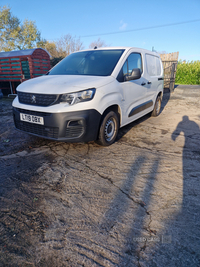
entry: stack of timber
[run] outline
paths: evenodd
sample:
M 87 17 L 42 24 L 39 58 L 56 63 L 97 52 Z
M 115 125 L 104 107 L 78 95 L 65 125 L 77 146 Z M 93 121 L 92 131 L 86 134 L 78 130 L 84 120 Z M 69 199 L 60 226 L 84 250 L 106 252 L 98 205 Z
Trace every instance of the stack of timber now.
M 172 91 L 174 90 L 175 80 L 177 67 L 179 52 L 175 52 L 173 53 L 165 54 L 161 54 L 160 56 L 163 64 L 164 72 L 164 88 L 169 88 L 171 92 Z

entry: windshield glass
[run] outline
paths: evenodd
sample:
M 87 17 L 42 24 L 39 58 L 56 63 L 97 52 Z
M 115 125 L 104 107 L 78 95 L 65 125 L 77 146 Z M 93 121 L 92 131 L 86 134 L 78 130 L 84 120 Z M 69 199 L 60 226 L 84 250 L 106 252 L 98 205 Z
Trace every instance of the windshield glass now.
M 111 74 L 114 69 L 124 50 L 120 49 L 121 50 L 101 50 L 87 51 L 79 52 L 71 54 L 64 59 L 49 72 L 49 75 L 82 75 L 103 76 L 107 76 L 111 75 Z

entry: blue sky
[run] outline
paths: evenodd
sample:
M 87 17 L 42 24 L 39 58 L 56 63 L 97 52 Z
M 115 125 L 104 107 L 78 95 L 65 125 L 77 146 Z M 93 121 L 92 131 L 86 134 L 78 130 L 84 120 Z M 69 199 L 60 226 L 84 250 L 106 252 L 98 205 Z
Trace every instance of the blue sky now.
M 0 0 L 0 6 L 9 5 L 11 8 L 12 13 L 22 21 L 27 18 L 27 19 L 36 21 L 36 24 L 41 33 L 42 37 L 50 41 L 57 41 L 62 35 L 69 34 L 80 38 L 86 49 L 91 42 L 101 38 L 108 46 L 128 46 L 144 48 L 151 50 L 153 46 L 156 51 L 165 51 L 168 53 L 179 51 L 179 59 L 186 60 L 200 60 L 200 0 L 159 0 L 114 0 L 116 1 L 106 0 L 93 1 L 85 0 L 84 1 L 78 0 L 74 1 L 62 0 L 36 0 L 32 1 L 24 0 Z M 190 21 L 199 20 L 194 22 L 162 27 L 162 25 L 173 24 Z M 148 29 L 155 26 L 161 27 Z

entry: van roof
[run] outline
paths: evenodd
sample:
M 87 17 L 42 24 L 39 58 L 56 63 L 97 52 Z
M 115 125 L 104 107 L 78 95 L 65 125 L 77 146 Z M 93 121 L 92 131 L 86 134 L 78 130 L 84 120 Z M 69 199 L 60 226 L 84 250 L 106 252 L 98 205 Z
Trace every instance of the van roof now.
M 148 53 L 154 55 L 158 56 L 159 54 L 157 52 L 153 52 L 149 50 L 141 48 L 134 47 L 120 46 L 118 47 L 104 47 L 89 49 L 77 51 L 75 52 L 87 51 L 102 50 L 116 50 L 123 49 L 127 51 L 131 50 L 132 49 L 138 52 Z

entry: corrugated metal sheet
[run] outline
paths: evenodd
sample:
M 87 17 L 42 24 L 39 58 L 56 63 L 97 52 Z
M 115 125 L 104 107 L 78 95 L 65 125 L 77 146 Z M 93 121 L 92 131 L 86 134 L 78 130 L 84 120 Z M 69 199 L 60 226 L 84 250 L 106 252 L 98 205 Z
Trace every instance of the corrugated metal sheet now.
M 10 57 L 25 56 L 32 55 L 34 51 L 38 49 L 42 49 L 43 50 L 49 54 L 49 56 L 51 56 L 45 49 L 39 48 L 35 48 L 33 49 L 20 50 L 16 51 L 2 52 L 0 52 L 0 58 L 5 57 Z

